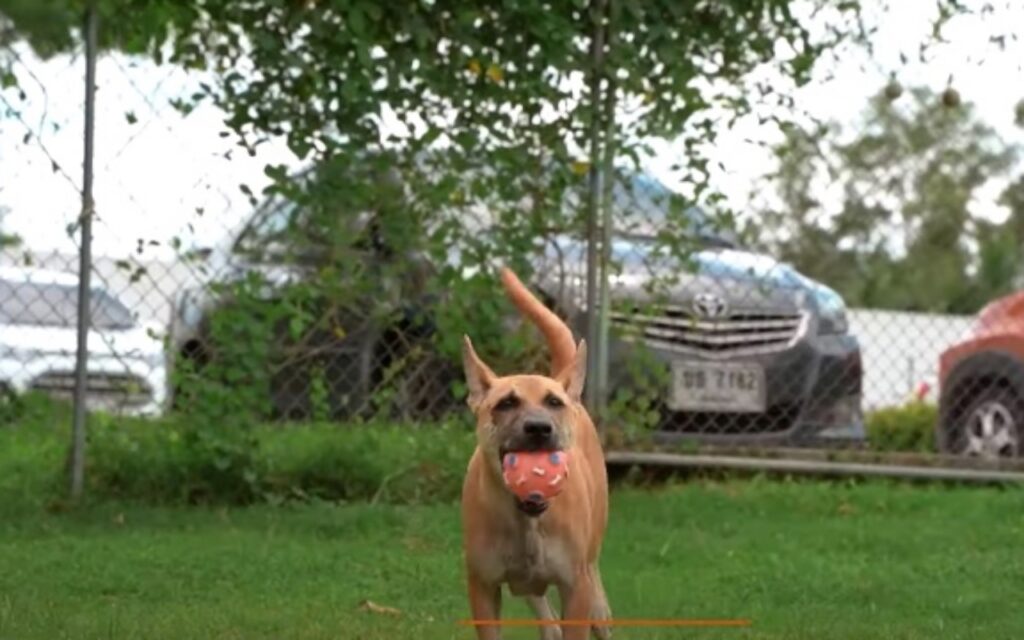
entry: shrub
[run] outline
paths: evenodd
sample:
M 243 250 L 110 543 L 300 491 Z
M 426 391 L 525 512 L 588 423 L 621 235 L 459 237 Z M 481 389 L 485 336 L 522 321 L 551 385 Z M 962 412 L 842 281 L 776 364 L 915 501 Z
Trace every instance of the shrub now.
M 459 495 L 461 483 L 474 442 L 472 430 L 462 423 L 448 423 L 413 429 L 405 425 L 357 425 L 353 426 L 319 425 L 277 429 L 261 430 L 264 493 L 274 498 L 294 496 L 341 500 L 382 500 L 392 502 L 415 503 L 454 499 Z
M 160 502 L 213 502 L 250 503 L 259 495 L 257 480 L 258 450 L 250 430 L 239 434 L 220 434 L 228 430 L 193 426 L 186 421 L 167 420 L 153 421 L 127 419 L 96 415 L 90 422 L 88 436 L 87 478 L 90 495 Z
M 938 418 L 938 410 L 936 405 L 915 401 L 899 407 L 887 408 L 868 413 L 866 417 L 866 427 L 870 449 L 881 451 L 894 451 L 935 452 L 934 434 Z
M 57 403 L 35 393 L 18 396 L 8 395 L 4 407 L 11 411 L 0 419 L 0 512 L 25 506 L 39 507 L 66 489 L 65 461 L 70 443 L 70 406 L 65 403 Z
M 166 504 L 184 503 L 245 504 L 262 501 L 281 502 L 290 500 L 375 501 L 410 503 L 454 500 L 458 495 L 475 438 L 472 427 L 462 421 L 417 427 L 389 423 L 272 425 L 254 424 L 239 429 L 236 422 L 215 423 L 198 421 L 192 412 L 159 419 L 133 418 L 96 413 L 90 415 L 87 430 L 87 496 L 96 499 L 119 499 Z M 16 397 L 9 420 L 0 424 L 0 504 L 41 504 L 64 495 L 66 480 L 65 460 L 70 442 L 70 406 L 30 394 Z
M 411 503 L 454 499 L 459 493 L 461 479 L 473 445 L 472 430 L 462 424 L 448 424 L 412 429 L 407 426 L 372 424 L 349 425 L 329 424 L 308 424 L 293 426 L 258 426 L 246 431 L 252 441 L 239 447 L 234 436 L 221 436 L 212 428 L 194 428 L 175 420 L 149 422 L 106 418 L 91 426 L 88 477 L 91 495 L 167 503 L 185 502 L 243 504 L 259 501 L 322 499 L 336 501 L 368 500 Z

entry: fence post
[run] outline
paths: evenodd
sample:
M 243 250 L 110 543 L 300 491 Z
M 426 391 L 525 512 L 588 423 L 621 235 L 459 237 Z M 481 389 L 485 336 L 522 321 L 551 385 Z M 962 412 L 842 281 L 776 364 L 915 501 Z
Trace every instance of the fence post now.
M 604 28 L 605 0 L 595 0 L 591 10 L 592 25 L 591 44 L 591 72 L 589 92 L 591 101 L 589 186 L 587 194 L 587 259 L 586 288 L 586 339 L 588 347 L 587 382 L 585 389 L 585 403 L 592 416 L 599 413 L 601 401 L 598 387 L 600 376 L 598 369 L 600 344 L 600 324 L 596 309 L 598 302 L 598 250 L 599 236 L 598 219 L 602 194 L 601 147 L 601 118 L 602 102 L 600 98 L 604 59 Z
M 86 56 L 84 123 L 84 145 L 82 199 L 82 209 L 79 223 L 81 237 L 77 310 L 77 345 L 73 408 L 72 437 L 70 463 L 70 493 L 72 498 L 80 498 L 84 487 L 86 398 L 88 351 L 88 334 L 91 323 L 90 293 L 92 222 L 94 211 L 93 186 L 93 172 L 97 38 L 97 25 L 98 19 L 95 0 L 90 0 L 87 5 L 85 17 L 85 50 Z
M 612 54 L 615 41 L 618 4 L 615 0 L 608 0 L 608 20 L 606 26 L 606 36 L 607 54 L 603 64 L 606 78 L 603 113 L 605 128 L 603 140 L 604 145 L 601 171 L 603 175 L 603 191 L 601 203 L 601 235 L 599 311 L 596 362 L 596 389 L 597 401 L 594 412 L 601 418 L 597 422 L 599 430 L 603 429 L 608 390 L 610 317 L 611 305 L 609 282 L 610 276 L 611 248 L 613 237 L 613 220 L 612 209 L 614 198 L 615 115 L 616 101 L 614 78 L 615 74 L 607 72 L 607 56 Z

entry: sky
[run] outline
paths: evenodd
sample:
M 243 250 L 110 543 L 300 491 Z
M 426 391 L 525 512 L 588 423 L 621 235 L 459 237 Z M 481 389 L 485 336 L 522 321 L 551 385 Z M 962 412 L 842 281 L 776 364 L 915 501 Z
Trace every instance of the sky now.
M 141 238 L 145 258 L 170 258 L 170 239 L 178 237 L 185 246 L 211 246 L 245 219 L 251 208 L 238 186 L 244 182 L 257 191 L 268 183 L 262 169 L 268 162 L 300 166 L 281 140 L 262 145 L 254 158 L 234 147 L 230 137 L 224 137 L 223 114 L 211 106 L 201 106 L 184 118 L 168 104 L 168 99 L 192 93 L 204 75 L 110 53 L 99 59 L 96 126 L 95 195 L 97 206 L 93 253 L 121 258 L 137 250 Z M 944 42 L 932 47 L 926 65 L 917 61 L 917 45 L 927 37 L 935 0 L 866 0 L 869 18 L 878 24 L 873 57 L 856 48 L 819 62 L 813 82 L 793 93 L 799 108 L 812 116 L 854 126 L 869 96 L 881 89 L 892 71 L 904 85 L 924 85 L 940 92 L 950 79 L 965 100 L 975 103 L 978 115 L 1009 141 L 1024 142 L 1013 122 L 1013 106 L 1024 97 L 1024 45 L 1009 40 L 1004 51 L 989 42 L 989 35 L 1008 25 L 1024 24 L 1024 8 L 1001 8 L 994 16 L 955 18 L 943 32 Z M 32 250 L 74 252 L 77 240 L 67 234 L 80 210 L 83 117 L 84 59 L 81 54 L 40 61 L 25 47 L 16 47 L 18 74 L 23 79 L 24 101 L 9 90 L 0 93 L 0 211 L 8 210 L 0 222 L 5 232 L 17 233 Z M 712 185 L 726 195 L 732 209 L 749 209 L 752 185 L 774 165 L 765 145 L 780 140 L 779 131 L 750 117 L 721 133 L 712 150 Z M 682 150 L 671 141 L 656 141 L 657 153 L 646 168 L 673 189 L 680 184 L 670 168 Z M 995 184 L 971 204 L 977 215 L 997 219 L 1006 214 L 995 203 Z M 784 80 L 763 71 L 761 78 L 780 83 Z

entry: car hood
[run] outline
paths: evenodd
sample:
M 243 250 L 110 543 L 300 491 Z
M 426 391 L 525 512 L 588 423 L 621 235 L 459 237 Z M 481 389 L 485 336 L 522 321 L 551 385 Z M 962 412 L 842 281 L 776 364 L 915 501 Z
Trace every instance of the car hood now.
M 77 336 L 75 328 L 20 325 L 4 325 L 0 331 L 0 347 L 18 352 L 42 355 L 75 355 L 77 347 Z M 88 341 L 89 352 L 91 356 L 104 356 L 153 358 L 161 356 L 163 352 L 162 342 L 149 330 L 156 330 L 155 326 L 137 326 L 126 330 L 90 331 Z
M 668 250 L 650 241 L 618 238 L 612 242 L 611 256 L 618 269 L 609 279 L 612 295 L 617 299 L 626 299 L 645 302 L 666 294 L 673 302 L 688 302 L 699 293 L 709 292 L 723 297 L 732 309 L 785 310 L 799 310 L 809 306 L 816 290 L 828 288 L 807 278 L 788 265 L 766 255 L 738 249 L 711 248 L 694 251 L 687 261 L 672 256 Z M 585 283 L 586 265 L 586 243 L 563 236 L 548 242 L 543 272 L 550 278 L 559 278 L 570 288 L 578 289 Z

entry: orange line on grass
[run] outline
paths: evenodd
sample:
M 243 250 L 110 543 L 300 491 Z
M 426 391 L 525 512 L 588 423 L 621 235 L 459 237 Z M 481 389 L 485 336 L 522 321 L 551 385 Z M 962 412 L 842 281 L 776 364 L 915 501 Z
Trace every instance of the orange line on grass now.
M 640 627 L 750 627 L 752 622 L 748 619 L 624 619 L 602 620 L 560 620 L 518 619 L 505 619 L 501 620 L 460 620 L 459 624 L 466 626 L 510 626 L 523 627 L 546 626 L 616 626 L 623 627 L 627 626 Z

